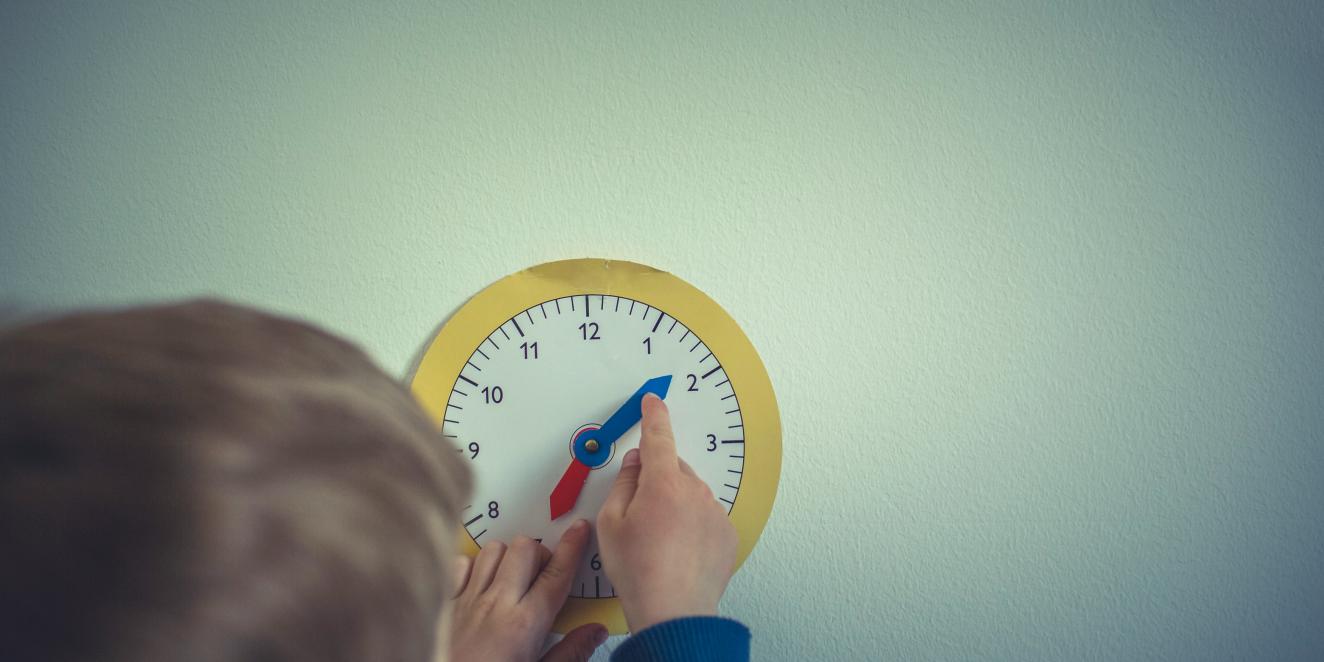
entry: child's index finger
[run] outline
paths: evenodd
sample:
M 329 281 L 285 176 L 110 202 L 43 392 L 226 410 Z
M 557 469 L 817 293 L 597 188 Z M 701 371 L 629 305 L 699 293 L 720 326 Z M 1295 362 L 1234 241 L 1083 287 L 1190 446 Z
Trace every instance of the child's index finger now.
M 655 394 L 649 393 L 641 400 L 641 439 L 639 448 L 641 457 L 642 473 L 646 474 L 660 470 L 675 470 L 678 466 L 678 457 L 669 415 L 669 411 L 664 401 Z

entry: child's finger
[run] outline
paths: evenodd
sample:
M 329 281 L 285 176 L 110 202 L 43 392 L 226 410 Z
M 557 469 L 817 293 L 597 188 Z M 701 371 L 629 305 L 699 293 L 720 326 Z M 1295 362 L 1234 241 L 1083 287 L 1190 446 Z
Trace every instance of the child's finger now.
M 540 662 L 587 662 L 591 657 L 596 649 L 606 640 L 608 633 L 605 626 L 594 623 L 581 626 L 572 630 L 545 653 Z
M 531 538 L 524 536 L 517 536 L 511 543 L 492 581 L 492 587 L 508 597 L 511 602 L 517 601 L 525 594 L 537 573 L 543 567 L 539 550 L 543 547 Z
M 565 602 L 578 565 L 582 562 L 591 529 L 585 520 L 578 520 L 563 534 L 550 559 L 534 581 L 524 599 L 535 599 L 549 616 L 554 615 Z
M 658 397 L 651 393 L 642 398 L 641 409 L 642 415 L 640 449 L 643 475 L 676 470 L 677 464 L 677 453 L 667 405 Z
M 678 458 L 679 465 L 682 472 L 689 476 L 694 478 L 698 478 L 697 474 L 692 467 L 684 459 Z
M 469 581 L 470 573 L 473 563 L 473 559 L 465 555 L 460 555 L 453 560 L 452 565 L 452 599 L 460 594 L 464 589 Z
M 600 512 L 619 517 L 624 515 L 636 492 L 640 471 L 639 449 L 631 449 L 625 455 L 622 462 L 622 466 Z
M 489 587 L 506 551 L 506 545 L 497 540 L 484 546 L 479 552 L 473 563 L 468 584 L 465 589 L 465 593 L 480 593 Z

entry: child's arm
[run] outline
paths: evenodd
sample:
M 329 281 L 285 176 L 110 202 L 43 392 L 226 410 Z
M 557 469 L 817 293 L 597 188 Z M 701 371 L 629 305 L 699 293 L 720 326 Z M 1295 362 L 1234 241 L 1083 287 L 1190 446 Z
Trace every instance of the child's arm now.
M 739 659 L 748 657 L 749 631 L 737 622 L 716 617 L 718 604 L 735 567 L 738 534 L 708 487 L 678 455 L 665 403 L 651 394 L 642 400 L 642 436 L 639 449 L 627 452 L 619 475 L 598 517 L 598 539 L 604 565 L 619 593 L 627 623 L 636 635 L 614 654 L 616 660 L 642 660 Z

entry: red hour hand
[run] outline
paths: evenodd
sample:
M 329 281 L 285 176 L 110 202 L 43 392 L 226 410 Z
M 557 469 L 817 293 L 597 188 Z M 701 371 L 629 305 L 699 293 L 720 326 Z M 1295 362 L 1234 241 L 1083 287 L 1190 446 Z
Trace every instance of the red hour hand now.
M 590 472 L 591 468 L 574 458 L 556 485 L 550 496 L 550 514 L 551 520 L 555 520 L 573 508 Z

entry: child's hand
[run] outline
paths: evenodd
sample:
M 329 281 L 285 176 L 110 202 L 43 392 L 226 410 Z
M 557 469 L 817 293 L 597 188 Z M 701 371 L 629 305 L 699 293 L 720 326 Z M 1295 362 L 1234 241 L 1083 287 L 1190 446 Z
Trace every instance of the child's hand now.
M 718 505 L 711 490 L 677 454 L 667 409 L 662 400 L 650 394 L 642 400 L 642 436 L 639 449 L 626 453 L 620 473 L 598 516 L 598 540 L 607 574 L 618 591 L 628 625 L 634 633 L 664 620 L 693 615 L 716 615 L 717 606 L 734 569 L 739 536 L 722 508 Z
M 565 532 L 554 553 L 533 539 L 521 536 L 508 547 L 497 541 L 482 548 L 474 561 L 462 556 L 457 563 L 457 590 L 451 619 L 450 658 L 453 662 L 522 662 L 536 660 L 553 619 L 565 602 L 577 567 L 582 561 L 589 535 L 588 523 L 581 520 Z M 541 658 L 546 662 L 585 662 L 608 635 L 605 626 L 590 624 L 572 630 Z

